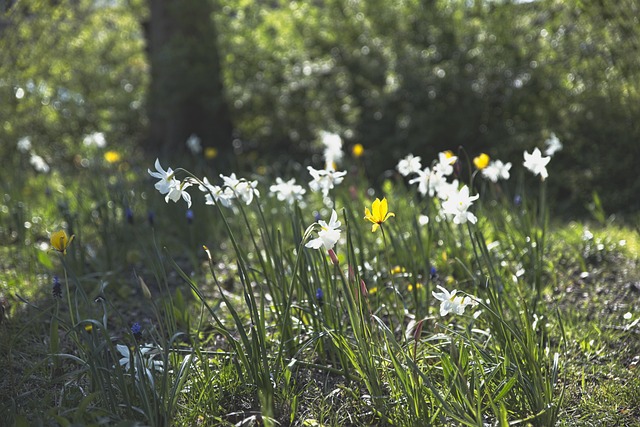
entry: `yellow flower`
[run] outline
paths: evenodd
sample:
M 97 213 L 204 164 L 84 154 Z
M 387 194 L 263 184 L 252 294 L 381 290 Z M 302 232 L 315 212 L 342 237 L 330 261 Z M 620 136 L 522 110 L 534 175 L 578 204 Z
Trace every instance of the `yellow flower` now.
M 450 150 L 447 150 L 443 152 L 445 155 L 447 159 L 454 157 L 454 153 Z
M 205 147 L 204 154 L 205 158 L 210 160 L 216 158 L 218 154 L 218 150 L 216 148 L 212 147 L 207 147 L 206 149 Z
M 92 333 L 93 329 L 93 325 L 91 324 L 88 324 L 84 325 L 84 327 L 85 331 L 89 333 L 90 334 Z
M 365 215 L 364 219 L 366 219 L 373 223 L 372 228 L 372 232 L 375 232 L 383 222 L 385 222 L 388 218 L 396 216 L 393 212 L 388 212 L 388 204 L 386 198 L 383 198 L 382 201 L 376 198 L 372 205 L 371 211 L 365 207 Z
M 74 237 L 73 235 L 69 238 L 64 230 L 60 230 L 55 232 L 51 234 L 50 242 L 54 249 L 66 255 L 66 250 L 69 245 L 72 241 Z
M 415 288 L 417 290 L 419 290 L 423 288 L 423 285 L 420 283 L 416 283 Z M 408 289 L 409 292 L 412 292 L 414 289 L 414 285 L 410 284 L 409 284 L 407 289 Z
M 121 156 L 118 152 L 114 151 L 108 151 L 104 153 L 104 158 L 107 162 L 112 164 L 120 161 L 121 160 Z
M 482 170 L 488 166 L 490 161 L 490 157 L 486 154 L 485 153 L 481 153 L 481 154 L 473 159 L 474 164 L 478 170 Z
M 406 270 L 404 267 L 400 266 L 395 266 L 394 268 L 390 270 L 391 274 L 398 274 L 406 272 Z
M 356 158 L 357 158 L 361 157 L 364 153 L 364 148 L 361 144 L 357 143 L 359 144 L 355 144 L 352 149 L 352 155 Z

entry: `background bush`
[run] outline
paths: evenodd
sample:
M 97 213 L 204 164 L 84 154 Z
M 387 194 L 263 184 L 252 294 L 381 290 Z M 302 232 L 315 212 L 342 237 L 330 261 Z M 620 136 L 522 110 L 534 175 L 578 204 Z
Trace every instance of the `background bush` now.
M 393 167 L 399 157 L 408 151 L 432 159 L 438 151 L 463 147 L 472 157 L 480 151 L 513 162 L 522 162 L 522 150 L 540 147 L 553 131 L 566 146 L 551 162 L 550 192 L 558 199 L 557 207 L 568 212 L 583 212 L 595 189 L 600 195 L 607 211 L 637 210 L 640 181 L 633 169 L 640 150 L 638 117 L 640 84 L 638 4 L 630 0 L 591 2 L 544 0 L 528 2 L 406 1 L 401 2 L 337 0 L 319 2 L 222 0 L 214 2 L 226 96 L 235 129 L 235 141 L 220 141 L 221 148 L 232 145 L 246 167 L 269 166 L 284 153 L 306 164 L 316 151 L 319 130 L 338 132 L 349 146 L 363 143 L 370 177 Z M 0 104 L 2 155 L 14 153 L 17 140 L 27 135 L 43 154 L 72 160 L 84 135 L 101 130 L 112 145 L 132 148 L 148 133 L 144 101 L 149 81 L 143 26 L 150 16 L 144 2 L 115 0 L 108 2 L 73 1 L 4 3 L 0 40 L 0 93 L 8 102 Z

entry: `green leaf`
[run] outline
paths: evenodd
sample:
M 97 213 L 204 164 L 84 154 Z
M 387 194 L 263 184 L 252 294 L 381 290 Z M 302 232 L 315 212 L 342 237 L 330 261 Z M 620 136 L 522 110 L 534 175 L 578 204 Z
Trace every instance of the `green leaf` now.
M 508 394 L 513 387 L 517 381 L 517 377 L 513 376 L 502 388 L 498 394 L 497 394 L 493 400 L 496 402 L 500 401 L 505 396 Z
M 39 263 L 47 269 L 52 271 L 54 267 L 49 255 L 49 253 L 44 251 L 38 251 L 37 254 L 37 258 Z

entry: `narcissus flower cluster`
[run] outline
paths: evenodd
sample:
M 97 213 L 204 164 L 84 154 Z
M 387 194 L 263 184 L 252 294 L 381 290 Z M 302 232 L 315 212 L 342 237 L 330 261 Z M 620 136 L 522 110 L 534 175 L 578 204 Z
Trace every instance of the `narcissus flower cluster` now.
M 233 200 L 238 200 L 248 205 L 254 200 L 254 197 L 259 197 L 260 193 L 257 187 L 258 182 L 236 177 L 235 172 L 228 176 L 219 175 L 223 182 L 222 186 L 212 184 L 206 177 L 199 181 L 193 178 L 189 177 L 181 181 L 176 178 L 174 170 L 171 168 L 164 170 L 161 165 L 157 158 L 155 164 L 156 171 L 148 170 L 148 173 L 153 177 L 159 180 L 154 186 L 160 193 L 165 195 L 165 202 L 171 200 L 176 202 L 182 198 L 187 202 L 188 209 L 191 207 L 191 196 L 186 190 L 194 184 L 198 184 L 199 190 L 205 193 L 205 198 L 206 204 L 214 204 L 219 203 L 226 207 L 230 207 Z
M 440 210 L 434 218 L 438 221 L 447 220 L 459 225 L 469 223 L 474 224 L 479 220 L 472 211 L 474 202 L 480 198 L 471 185 L 476 174 L 494 183 L 510 178 L 511 163 L 493 159 L 484 152 L 472 159 L 476 172 L 471 174 L 469 185 L 459 182 L 466 177 L 461 171 L 462 165 L 452 151 L 441 151 L 431 165 L 423 168 L 421 157 L 410 154 L 398 162 L 396 168 L 400 175 L 407 178 L 409 185 L 417 185 L 417 192 L 423 197 L 437 198 L 434 204 Z M 316 213 L 316 222 L 309 227 L 303 242 L 306 248 L 327 251 L 334 265 L 339 266 L 339 260 L 334 248 L 341 238 L 341 222 L 333 205 L 334 201 L 328 198 L 330 191 L 343 182 L 347 172 L 336 170 L 337 164 L 343 160 L 342 141 L 339 135 L 324 132 L 320 134 L 324 148 L 325 169 L 317 169 L 312 166 L 306 166 L 311 178 L 307 185 L 310 191 L 322 193 L 325 208 L 331 209 L 328 221 Z M 182 180 L 178 179 L 173 168 L 164 169 L 156 158 L 155 171 L 148 170 L 149 174 L 156 179 L 155 188 L 164 195 L 166 201 L 184 199 L 191 207 L 191 196 L 186 190 L 195 185 L 204 193 L 205 204 L 234 208 L 234 203 L 250 204 L 260 196 L 258 181 L 242 178 L 233 173 L 228 176 L 220 175 L 221 183 L 215 184 L 206 177 L 199 179 L 189 176 Z M 440 303 L 440 314 L 444 316 L 450 313 L 463 314 L 466 307 L 478 305 L 478 300 L 472 296 L 458 294 L 456 289 L 450 292 L 442 286 L 437 286 L 439 291 L 431 293 Z M 307 190 L 294 179 L 286 180 L 277 176 L 275 183 L 268 187 L 270 195 L 290 205 L 297 204 L 304 207 L 304 200 Z M 546 167 L 550 160 L 550 155 L 563 148 L 554 135 L 547 142 L 546 158 L 537 147 L 531 152 L 524 151 L 524 167 L 544 180 L 549 176 Z M 370 207 L 364 207 L 364 220 L 371 224 L 371 232 L 377 232 L 389 218 L 395 217 L 395 213 L 390 211 L 387 198 L 375 198 Z M 52 246 L 63 254 L 71 240 L 62 231 L 52 234 Z M 420 214 L 418 224 L 423 227 L 430 226 L 429 216 Z M 359 158 L 365 149 L 358 144 L 353 147 L 352 155 Z M 322 290 L 318 289 L 317 300 L 321 301 L 323 297 Z M 420 290 L 420 284 L 411 285 L 413 290 Z M 432 267 L 431 280 L 438 276 Z M 191 145 L 195 149 L 196 143 L 191 141 Z

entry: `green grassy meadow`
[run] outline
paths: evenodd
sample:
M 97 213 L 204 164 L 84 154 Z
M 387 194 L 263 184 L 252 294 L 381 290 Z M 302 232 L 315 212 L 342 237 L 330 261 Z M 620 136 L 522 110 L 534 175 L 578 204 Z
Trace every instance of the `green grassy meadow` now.
M 632 221 L 607 216 L 594 198 L 593 218 L 574 220 L 554 216 L 554 201 L 545 199 L 547 181 L 514 162 L 508 179 L 490 180 L 473 160 L 479 153 L 456 152 L 457 160 L 422 159 L 422 166 L 404 176 L 399 167 L 372 183 L 367 180 L 360 147 L 328 162 L 316 180 L 304 165 L 294 165 L 287 176 L 265 167 L 224 177 L 204 159 L 160 160 L 162 174 L 151 159 L 138 154 L 95 149 L 80 154 L 79 160 L 51 164 L 48 172 L 34 172 L 25 155 L 17 152 L 10 166 L 17 173 L 3 182 L 0 206 L 0 295 L 3 301 L 0 328 L 0 424 L 22 426 L 143 426 L 343 426 L 347 425 L 446 426 L 640 426 L 640 303 L 639 234 Z M 420 181 L 418 170 L 432 170 L 453 166 L 442 187 L 431 189 L 434 179 Z

